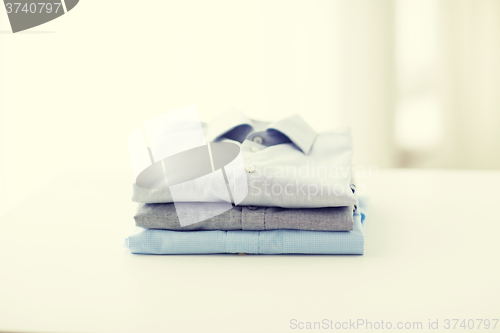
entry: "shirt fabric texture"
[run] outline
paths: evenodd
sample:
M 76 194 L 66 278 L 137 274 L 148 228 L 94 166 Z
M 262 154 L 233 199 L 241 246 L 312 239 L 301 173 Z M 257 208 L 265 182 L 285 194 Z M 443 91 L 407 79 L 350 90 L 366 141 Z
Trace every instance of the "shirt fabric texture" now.
M 291 229 L 321 231 L 349 231 L 353 229 L 353 206 L 318 208 L 292 209 L 269 207 L 245 206 L 236 206 L 221 214 L 198 223 L 182 227 L 180 223 L 173 203 L 162 203 L 158 204 L 140 204 L 134 217 L 136 226 L 145 228 L 175 230 L 181 231 L 204 230 L 262 230 Z M 202 206 L 207 203 L 198 203 Z
M 352 170 L 352 142 L 349 128 L 343 128 L 318 134 L 297 115 L 271 123 L 251 120 L 237 110 L 233 110 L 203 127 L 209 142 L 230 142 L 239 144 L 247 173 L 248 194 L 239 205 L 244 206 L 258 206 L 292 208 L 312 208 L 350 206 L 355 205 L 356 199 L 351 190 Z M 170 203 L 174 201 L 168 187 L 160 189 L 141 187 L 134 183 L 132 200 L 141 203 Z M 183 201 L 182 196 L 176 195 L 176 202 Z M 188 192 L 185 201 L 190 201 Z
M 126 239 L 124 246 L 135 254 L 209 254 L 232 253 L 265 254 L 356 254 L 360 255 L 364 253 L 364 237 L 366 221 L 367 197 L 360 197 L 358 209 L 353 213 L 354 226 L 352 231 L 315 231 L 293 230 L 245 231 L 222 231 L 218 230 L 210 231 L 197 231 L 187 232 L 153 229 L 143 229 L 138 233 Z

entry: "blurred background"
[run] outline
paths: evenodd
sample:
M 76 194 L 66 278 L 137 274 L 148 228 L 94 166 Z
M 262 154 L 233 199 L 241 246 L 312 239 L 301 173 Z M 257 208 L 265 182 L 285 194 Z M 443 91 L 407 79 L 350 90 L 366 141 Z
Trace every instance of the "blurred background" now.
M 387 168 L 500 169 L 500 1 L 496 0 L 225 0 L 205 0 L 129 2 L 117 0 L 98 1 L 84 0 L 67 15 L 25 32 L 12 35 L 6 13 L 0 10 L 0 163 L 4 204 L 10 205 L 24 198 L 37 188 L 48 185 L 62 173 L 105 169 L 130 172 L 127 142 L 128 134 L 142 122 L 160 114 L 187 105 L 196 104 L 202 120 L 209 121 L 231 107 L 236 107 L 255 119 L 272 120 L 298 113 L 319 131 L 338 126 L 351 126 L 353 131 L 356 164 Z

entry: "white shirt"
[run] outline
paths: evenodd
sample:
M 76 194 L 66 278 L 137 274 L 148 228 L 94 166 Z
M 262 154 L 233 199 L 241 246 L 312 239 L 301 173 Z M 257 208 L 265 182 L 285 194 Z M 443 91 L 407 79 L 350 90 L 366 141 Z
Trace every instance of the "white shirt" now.
M 356 198 L 351 188 L 352 178 L 352 142 L 349 128 L 342 128 L 317 134 L 300 116 L 296 115 L 270 123 L 251 120 L 238 110 L 231 110 L 212 122 L 204 126 L 207 139 L 212 142 L 231 142 L 239 145 L 242 153 L 248 186 L 248 195 L 238 204 L 245 206 L 272 206 L 288 208 L 301 208 L 347 206 L 356 205 Z M 147 203 L 173 202 L 169 188 L 146 188 L 133 184 L 133 201 Z M 186 192 L 185 201 L 193 196 Z M 183 199 L 176 193 L 176 202 Z M 205 188 L 199 188 L 200 193 L 208 190 Z

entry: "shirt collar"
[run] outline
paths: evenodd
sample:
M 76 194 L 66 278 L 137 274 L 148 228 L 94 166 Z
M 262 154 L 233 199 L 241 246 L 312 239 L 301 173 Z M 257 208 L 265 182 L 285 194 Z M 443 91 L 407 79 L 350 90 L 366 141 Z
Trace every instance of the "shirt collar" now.
M 309 153 L 316 138 L 317 134 L 299 115 L 295 115 L 279 120 L 268 125 L 264 130 L 274 130 L 283 134 L 301 150 L 305 154 Z M 236 109 L 231 109 L 220 117 L 209 123 L 207 136 L 209 141 L 214 141 L 226 134 L 240 127 L 244 127 L 249 128 L 244 132 L 250 132 L 254 128 L 252 120 L 248 118 L 240 111 Z
M 267 128 L 275 130 L 280 132 L 287 136 L 291 141 L 301 149 L 303 153 L 307 155 L 310 151 L 315 140 L 317 135 L 315 131 L 298 115 L 293 115 L 270 124 Z
M 252 121 L 248 118 L 240 111 L 234 108 L 226 112 L 222 115 L 208 124 L 208 129 L 207 138 L 210 142 L 214 141 L 223 135 L 240 126 L 249 126 L 253 129 Z

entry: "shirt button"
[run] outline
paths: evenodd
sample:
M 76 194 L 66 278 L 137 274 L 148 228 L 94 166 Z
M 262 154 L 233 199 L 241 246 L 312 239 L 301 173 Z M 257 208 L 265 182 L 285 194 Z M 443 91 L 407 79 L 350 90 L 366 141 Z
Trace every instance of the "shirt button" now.
M 254 206 L 248 206 L 246 207 L 250 210 L 257 210 L 258 207 Z
M 262 144 L 263 140 L 261 137 L 257 136 L 253 138 L 253 140 L 255 143 Z
M 245 169 L 247 169 L 245 170 L 251 173 L 255 171 L 255 167 L 252 165 L 246 165 Z
M 252 146 L 251 151 L 255 153 L 260 151 L 257 147 L 253 147 Z

